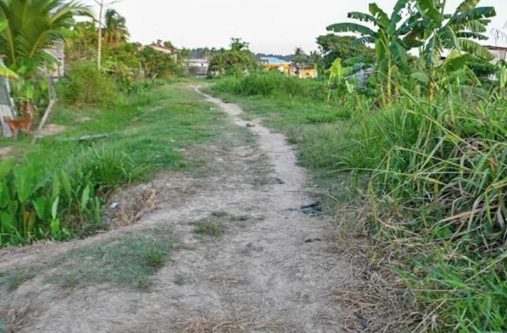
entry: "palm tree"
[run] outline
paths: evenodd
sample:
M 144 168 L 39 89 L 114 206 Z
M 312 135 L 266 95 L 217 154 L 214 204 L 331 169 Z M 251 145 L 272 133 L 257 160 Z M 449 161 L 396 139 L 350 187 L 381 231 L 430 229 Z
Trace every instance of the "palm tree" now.
M 0 76 L 1 76 L 9 78 L 17 78 L 17 74 L 6 67 L 5 67 L 2 60 L 3 56 L 0 55 Z M 0 33 L 4 31 L 7 28 L 8 24 L 8 23 L 5 19 L 4 21 L 0 21 Z
M 7 28 L 0 34 L 0 53 L 5 56 L 6 64 L 9 68 L 26 77 L 34 75 L 42 64 L 55 60 L 44 50 L 51 47 L 55 42 L 66 38 L 69 29 L 74 23 L 74 17 L 79 15 L 92 16 L 87 7 L 73 1 L 69 2 L 62 0 L 0 0 L 0 20 L 8 20 Z
M 105 14 L 104 38 L 108 46 L 112 48 L 116 47 L 120 44 L 126 42 L 129 36 L 129 33 L 126 24 L 126 19 L 122 16 L 114 9 L 108 9 Z

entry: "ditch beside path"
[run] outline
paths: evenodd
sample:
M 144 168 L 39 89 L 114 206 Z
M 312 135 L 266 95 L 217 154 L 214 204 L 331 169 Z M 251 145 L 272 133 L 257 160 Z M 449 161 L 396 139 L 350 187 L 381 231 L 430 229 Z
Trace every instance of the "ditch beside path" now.
M 199 92 L 198 87 L 190 87 L 213 106 L 209 112 L 226 112 L 229 116 L 231 124 L 224 124 L 222 141 L 194 146 L 185 153 L 199 160 L 205 176 L 190 173 L 159 176 L 151 185 L 162 199 L 159 209 L 145 216 L 136 224 L 85 240 L 39 248 L 35 251 L 0 255 L 0 270 L 17 265 L 30 265 L 53 256 L 65 256 L 66 252 L 131 233 L 141 233 L 154 229 L 158 232 L 167 232 L 174 243 L 170 259 L 156 274 L 150 287 L 143 290 L 107 283 L 89 283 L 82 281 L 61 286 L 48 279 L 49 271 L 24 282 L 16 290 L 8 292 L 0 291 L 0 308 L 11 309 L 13 314 L 19 313 L 18 332 L 122 332 L 346 332 L 346 309 L 336 295 L 339 288 L 352 280 L 354 267 L 336 252 L 335 225 L 311 205 L 315 201 L 307 192 L 307 173 L 297 163 L 296 153 L 283 135 L 271 132 L 259 120 L 243 121 L 241 108 L 234 104 L 228 104 Z M 196 227 L 212 225 L 211 232 L 196 233 Z

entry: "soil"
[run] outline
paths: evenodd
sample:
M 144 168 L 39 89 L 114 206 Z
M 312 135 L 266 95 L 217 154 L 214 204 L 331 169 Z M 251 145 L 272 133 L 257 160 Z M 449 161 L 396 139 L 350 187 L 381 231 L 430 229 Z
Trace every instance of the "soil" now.
M 344 307 L 336 298 L 335 290 L 353 279 L 353 266 L 335 251 L 336 228 L 331 219 L 319 213 L 319 208 L 307 189 L 308 177 L 306 171 L 297 164 L 296 154 L 283 135 L 271 132 L 258 120 L 244 121 L 239 106 L 200 94 L 215 106 L 209 112 L 227 112 L 232 123 L 224 125 L 223 138 L 218 142 L 193 146 L 184 153 L 200 165 L 197 171 L 185 173 L 163 173 L 150 183 L 137 186 L 115 196 L 107 213 L 117 228 L 110 232 L 68 243 L 43 243 L 19 249 L 5 249 L 0 252 L 0 270 L 43 263 L 76 248 L 131 232 L 157 227 L 170 228 L 177 243 L 171 255 L 171 260 L 157 272 L 152 285 L 148 290 L 140 290 L 109 284 L 87 284 L 65 289 L 39 276 L 24 282 L 14 291 L 0 291 L 0 308 L 10 315 L 13 328 L 20 332 L 122 332 L 345 332 Z M 193 232 L 195 223 L 204 219 L 218 221 L 224 228 L 224 234 L 218 237 L 203 238 Z

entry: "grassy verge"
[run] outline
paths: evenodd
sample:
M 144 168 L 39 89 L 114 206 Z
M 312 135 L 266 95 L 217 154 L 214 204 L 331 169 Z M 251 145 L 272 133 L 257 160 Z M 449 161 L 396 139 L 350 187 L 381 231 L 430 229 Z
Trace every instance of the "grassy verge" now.
M 370 261 L 391 268 L 411 292 L 418 305 L 414 313 L 396 319 L 404 325 L 406 331 L 467 332 L 507 332 L 507 318 L 504 314 L 507 304 L 507 257 L 505 253 L 506 234 L 505 181 L 507 166 L 505 135 L 505 101 L 492 99 L 484 101 L 457 91 L 444 91 L 431 102 L 422 96 L 414 96 L 400 88 L 402 93 L 393 104 L 379 109 L 371 108 L 368 98 L 356 95 L 343 105 L 328 104 L 312 96 L 290 96 L 282 90 L 269 92 L 240 89 L 248 81 L 238 78 L 219 83 L 211 89 L 213 93 L 242 105 L 250 117 L 262 117 L 268 125 L 287 134 L 291 142 L 297 144 L 301 163 L 313 172 L 315 182 L 323 186 L 334 205 L 328 204 L 329 212 L 338 209 L 359 227 L 365 226 L 366 234 L 376 250 L 367 252 Z M 363 203 L 353 214 L 345 214 L 343 209 L 352 198 Z M 335 118 L 332 114 L 348 115 Z
M 117 285 L 143 289 L 151 285 L 152 277 L 168 260 L 173 244 L 171 230 L 155 229 L 153 230 L 143 230 L 105 241 L 96 241 L 89 245 L 72 250 L 65 254 L 57 257 L 42 265 L 14 269 L 0 272 L 0 286 L 11 292 L 23 284 L 38 276 L 43 276 L 48 282 L 58 284 L 65 288 L 73 288 L 79 285 L 110 283 Z
M 158 170 L 188 168 L 179 150 L 194 143 L 210 140 L 218 133 L 216 129 L 222 115 L 208 112 L 210 107 L 182 84 L 174 83 L 159 87 L 131 98 L 128 103 L 106 109 L 58 109 L 55 114 L 55 122 L 67 126 L 67 131 L 61 135 L 41 139 L 33 146 L 29 144 L 29 138 L 15 142 L 1 139 L 0 147 L 13 147 L 16 156 L 0 160 L 0 217 L 2 221 L 0 229 L 0 246 L 11 244 L 25 244 L 35 240 L 51 238 L 59 240 L 85 236 L 107 227 L 102 218 L 101 209 L 109 194 L 118 187 L 129 183 L 148 179 Z M 106 135 L 96 140 L 78 140 L 81 136 Z

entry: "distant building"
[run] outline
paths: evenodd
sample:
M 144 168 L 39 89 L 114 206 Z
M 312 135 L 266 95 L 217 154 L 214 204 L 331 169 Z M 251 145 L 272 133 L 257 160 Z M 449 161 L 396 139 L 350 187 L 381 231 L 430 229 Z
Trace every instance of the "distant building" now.
M 172 47 L 170 48 L 155 44 L 152 44 L 145 47 L 149 47 L 159 52 L 169 55 L 176 61 L 178 60 L 178 51 L 176 48 Z
M 192 58 L 188 60 L 188 66 L 189 72 L 191 75 L 200 76 L 207 76 L 208 74 L 209 65 L 209 61 L 208 59 L 200 58 Z
M 59 78 L 65 76 L 65 45 L 63 39 L 55 42 L 51 48 L 46 49 L 44 50 L 56 60 L 53 64 L 47 66 L 46 70 L 50 77 L 55 78 Z
M 267 70 L 276 70 L 288 76 L 302 78 L 318 78 L 318 72 L 316 66 L 301 65 L 282 59 L 274 57 L 261 57 L 260 61 L 263 68 Z
M 501 61 L 499 60 L 507 61 L 507 47 L 491 46 L 486 46 L 486 47 L 491 53 L 495 58 L 496 61 Z

